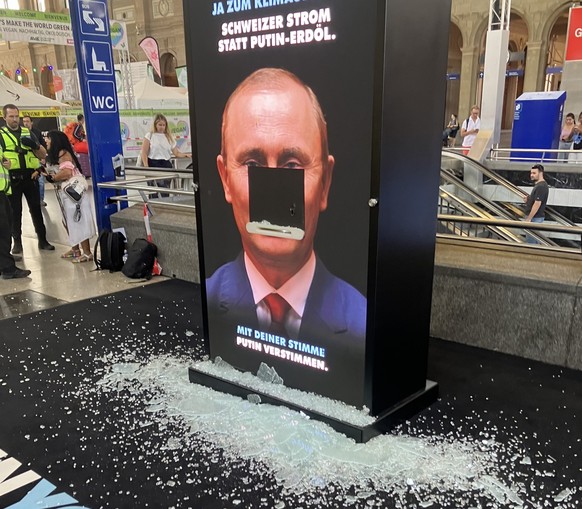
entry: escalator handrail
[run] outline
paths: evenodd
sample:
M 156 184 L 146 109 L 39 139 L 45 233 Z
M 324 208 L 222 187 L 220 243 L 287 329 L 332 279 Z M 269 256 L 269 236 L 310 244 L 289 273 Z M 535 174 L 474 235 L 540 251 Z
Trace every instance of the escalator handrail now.
M 496 173 L 490 170 L 485 166 L 469 157 L 459 153 L 445 149 L 442 152 L 446 152 L 447 156 L 451 155 L 453 159 L 461 160 L 464 164 L 466 162 L 478 169 L 481 173 L 501 186 L 517 195 L 522 199 L 528 195 L 528 193 Z M 545 211 L 549 218 L 561 224 L 571 226 L 577 226 L 575 223 L 556 211 L 550 206 L 546 205 Z
M 462 180 L 446 171 L 441 169 L 441 178 L 447 182 L 459 187 L 464 192 L 472 196 L 489 209 L 493 211 L 504 219 L 511 220 L 515 219 L 515 217 L 511 215 L 496 204 L 487 199 L 465 184 Z M 524 230 L 538 241 L 546 245 L 556 246 L 557 244 L 552 240 L 543 235 L 538 232 L 524 228 Z M 468 204 L 462 200 L 465 206 L 468 207 Z M 481 214 L 472 211 L 478 216 Z
M 441 188 L 440 191 L 441 195 L 441 199 L 445 199 L 448 203 L 452 203 L 455 208 L 466 214 L 470 214 L 470 216 L 458 216 L 461 217 L 472 217 L 482 219 L 480 220 L 494 221 L 499 220 L 483 210 L 473 206 L 455 195 Z M 519 236 L 501 226 L 493 224 L 483 224 L 490 231 L 505 240 L 511 242 L 521 243 L 525 241 Z M 440 221 L 440 219 L 443 214 L 439 214 L 438 216 Z M 539 241 L 544 242 L 544 237 Z

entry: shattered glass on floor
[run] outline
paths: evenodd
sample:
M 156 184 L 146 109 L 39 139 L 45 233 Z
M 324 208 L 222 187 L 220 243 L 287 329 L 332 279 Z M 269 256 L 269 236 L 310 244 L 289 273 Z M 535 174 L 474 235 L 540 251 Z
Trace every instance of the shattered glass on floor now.
M 509 446 L 496 442 L 494 430 L 479 441 L 461 436 L 432 436 L 424 433 L 413 436 L 414 428 L 374 438 L 366 444 L 357 444 L 321 422 L 313 421 L 301 414 L 281 407 L 259 405 L 188 382 L 187 372 L 192 363 L 190 357 L 156 356 L 144 363 L 136 362 L 131 355 L 103 359 L 102 377 L 95 388 L 84 388 L 87 397 L 114 397 L 124 393 L 124 405 L 135 407 L 143 406 L 148 415 L 140 424 L 144 426 L 171 421 L 177 425 L 178 432 L 168 433 L 166 449 L 205 447 L 210 456 L 215 447 L 224 450 L 229 461 L 252 459 L 271 472 L 282 489 L 282 498 L 291 494 L 306 507 L 343 507 L 363 500 L 367 507 L 384 507 L 385 495 L 389 494 L 397 509 L 415 503 L 420 507 L 479 507 L 470 504 L 483 504 L 487 507 L 526 507 L 533 503 L 554 508 L 559 501 L 564 509 L 577 498 L 578 488 L 574 486 L 536 500 L 535 483 L 527 483 L 537 477 L 543 487 L 543 477 L 552 476 L 550 457 L 543 472 L 532 470 L 531 460 L 520 447 L 518 436 Z M 237 506 L 236 495 L 225 495 L 227 500 Z M 297 507 L 280 501 L 278 507 Z
M 0 374 L 0 402 L 15 400 L 22 409 L 22 429 L 15 432 L 15 447 L 22 441 L 38 450 L 37 462 L 46 461 L 44 476 L 63 486 L 88 507 L 217 508 L 456 508 L 510 508 L 571 509 L 581 507 L 580 467 L 564 468 L 563 459 L 548 454 L 550 437 L 541 438 L 521 429 L 521 424 L 536 425 L 516 406 L 513 414 L 501 409 L 496 416 L 481 408 L 479 393 L 471 402 L 443 398 L 421 414 L 387 434 L 359 445 L 322 423 L 285 408 L 258 404 L 188 382 L 188 368 L 205 356 L 198 318 L 193 318 L 191 301 L 177 298 L 161 302 L 155 312 L 134 314 L 132 307 L 142 299 L 118 294 L 91 301 L 82 312 L 59 316 L 62 310 L 38 313 L 33 326 L 39 338 L 30 341 L 30 325 L 16 324 L 23 338 L 6 346 L 0 360 L 9 367 Z M 577 457 L 578 451 L 563 451 L 570 457 Z M 580 445 L 580 438 L 573 437 L 570 442 Z M 114 310 L 106 320 L 101 313 Z M 571 425 L 573 435 L 581 429 Z M 459 406 L 465 412 L 459 419 Z

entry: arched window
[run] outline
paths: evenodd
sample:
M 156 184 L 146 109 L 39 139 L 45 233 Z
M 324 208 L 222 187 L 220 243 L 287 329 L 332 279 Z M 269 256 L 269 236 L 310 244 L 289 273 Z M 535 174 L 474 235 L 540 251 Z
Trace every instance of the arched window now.
M 9 78 L 12 78 L 12 74 L 10 70 L 5 68 L 3 64 L 0 64 L 0 74 Z
M 28 86 L 29 84 L 28 70 L 26 68 L 19 64 L 19 65 L 15 71 L 14 76 L 14 80 L 20 84 L 24 86 Z
M 447 70 L 447 79 L 446 102 L 444 125 L 446 125 L 451 114 L 459 115 L 459 94 L 460 88 L 461 66 L 462 58 L 461 49 L 463 45 L 462 35 L 456 23 L 450 22 L 449 37 L 449 44 Z
M 544 91 L 555 91 L 560 89 L 566 45 L 567 31 L 569 19 L 569 10 L 567 7 L 558 17 L 553 25 L 549 35 L 547 59 L 546 63 Z
M 53 76 L 53 69 L 52 65 L 46 65 L 41 68 L 41 87 L 43 95 L 54 99 L 56 98 L 54 89 Z
M 176 67 L 177 63 L 176 58 L 173 54 L 169 53 L 164 53 L 160 59 L 160 69 L 162 76 L 162 82 L 164 86 L 178 86 L 178 81 L 176 73 Z

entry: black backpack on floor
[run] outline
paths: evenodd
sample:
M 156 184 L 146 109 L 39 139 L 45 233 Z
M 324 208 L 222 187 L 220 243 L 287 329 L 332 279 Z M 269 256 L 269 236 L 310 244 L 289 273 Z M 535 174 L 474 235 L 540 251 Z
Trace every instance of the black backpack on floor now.
M 151 279 L 157 252 L 157 246 L 153 243 L 143 238 L 134 239 L 133 245 L 128 250 L 128 254 L 127 259 L 122 269 L 123 274 L 130 278 L 143 279 Z
M 98 270 L 108 270 L 112 272 L 121 270 L 124 264 L 123 258 L 126 246 L 126 237 L 120 232 L 113 232 L 104 228 L 100 233 L 94 248 L 94 261 Z

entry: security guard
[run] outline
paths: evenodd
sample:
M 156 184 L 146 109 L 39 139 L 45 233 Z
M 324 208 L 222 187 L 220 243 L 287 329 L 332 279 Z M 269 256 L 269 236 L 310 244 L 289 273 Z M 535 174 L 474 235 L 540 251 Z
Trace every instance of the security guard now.
M 0 149 L 0 156 L 1 160 L 0 169 L 0 271 L 2 279 L 24 278 L 30 275 L 31 271 L 18 268 L 15 264 L 15 258 L 10 254 L 11 240 L 11 218 L 12 212 L 10 202 L 8 197 L 11 193 L 11 189 L 10 178 L 8 169 L 10 166 L 10 161 L 4 157 Z
M 38 179 L 40 175 L 40 159 L 46 157 L 46 150 L 39 143 L 35 136 L 25 127 L 21 127 L 19 123 L 19 108 L 13 104 L 8 104 L 3 107 L 3 115 L 6 123 L 5 127 L 0 128 L 0 144 L 6 158 L 10 161 L 10 176 L 12 192 L 10 199 L 13 215 L 12 236 L 15 242 L 11 253 L 16 254 L 22 253 L 22 195 L 26 198 L 38 239 L 38 248 L 45 250 L 55 250 L 54 246 L 48 243 L 41 209 Z

